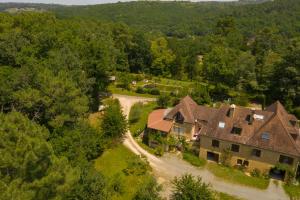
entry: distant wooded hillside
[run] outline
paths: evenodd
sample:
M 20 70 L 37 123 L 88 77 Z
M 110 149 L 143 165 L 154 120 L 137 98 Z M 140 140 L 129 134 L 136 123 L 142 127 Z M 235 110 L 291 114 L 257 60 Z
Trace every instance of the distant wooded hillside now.
M 202 35 L 211 32 L 218 20 L 226 16 L 231 16 L 235 21 L 239 29 L 244 33 L 248 35 L 264 27 L 269 26 L 276 28 L 284 34 L 291 35 L 295 35 L 300 29 L 300 1 L 296 0 L 277 0 L 268 2 L 256 4 L 246 4 L 242 2 L 228 3 L 204 2 L 200 3 L 178 2 L 136 2 L 109 4 L 92 6 L 60 7 L 56 7 L 54 10 L 59 17 L 77 17 L 91 19 L 98 19 L 117 22 L 123 22 L 129 25 L 148 31 L 156 30 L 161 31 L 169 36 L 173 36 L 184 37 L 188 35 Z
M 137 27 L 142 30 L 150 31 L 157 30 L 162 32 L 170 36 L 184 37 L 190 35 L 202 35 L 211 32 L 217 21 L 225 16 L 230 16 L 234 18 L 239 29 L 244 33 L 248 35 L 264 27 L 269 26 L 276 28 L 282 33 L 288 35 L 295 35 L 300 29 L 300 1 L 296 0 L 276 0 L 272 1 L 266 0 L 242 0 L 238 2 L 201 2 L 197 3 L 185 2 L 157 2 L 149 1 L 129 2 L 109 4 L 104 4 L 89 6 L 65 6 L 41 4 L 26 4 L 14 3 L 0 4 L 0 12 L 9 8 L 21 8 L 26 7 L 41 8 L 55 12 L 58 17 L 64 18 L 77 17 L 89 19 L 110 21 L 119 22 L 123 22 L 131 26 Z

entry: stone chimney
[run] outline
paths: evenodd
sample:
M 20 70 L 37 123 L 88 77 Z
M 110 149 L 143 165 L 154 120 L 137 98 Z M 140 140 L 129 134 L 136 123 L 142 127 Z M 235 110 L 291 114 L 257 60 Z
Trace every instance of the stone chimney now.
M 255 108 L 251 108 L 251 111 L 249 119 L 249 124 L 248 122 L 249 125 L 253 124 L 255 111 Z
M 235 110 L 236 106 L 235 104 L 231 104 L 230 107 L 230 108 L 227 115 L 228 117 L 232 118 L 234 115 Z

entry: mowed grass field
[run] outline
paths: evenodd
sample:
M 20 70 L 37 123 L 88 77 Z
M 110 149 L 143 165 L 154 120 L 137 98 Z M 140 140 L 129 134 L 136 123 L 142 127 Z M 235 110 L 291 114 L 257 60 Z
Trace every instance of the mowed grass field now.
M 149 173 L 142 175 L 128 175 L 124 174 L 123 170 L 127 168 L 130 161 L 136 159 L 136 155 L 135 155 L 122 145 L 119 145 L 115 147 L 104 152 L 104 154 L 95 161 L 95 166 L 96 170 L 100 172 L 110 179 L 118 179 L 124 189 L 122 193 L 118 195 L 115 195 L 111 198 L 114 200 L 128 200 L 133 199 L 135 194 L 143 184 L 150 180 L 151 176 Z

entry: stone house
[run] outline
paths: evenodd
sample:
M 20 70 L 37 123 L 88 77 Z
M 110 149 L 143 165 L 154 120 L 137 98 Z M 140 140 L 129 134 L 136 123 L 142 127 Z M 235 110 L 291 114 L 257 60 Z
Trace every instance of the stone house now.
M 282 178 L 285 178 L 285 170 L 280 170 L 274 167 L 283 164 L 288 166 L 298 174 L 298 165 L 300 157 L 300 146 L 299 127 L 297 118 L 293 115 L 288 113 L 279 101 L 275 102 L 264 110 L 256 110 L 238 106 L 225 104 L 217 109 L 199 105 L 188 96 L 179 101 L 181 102 L 172 109 L 162 109 L 153 111 L 148 118 L 148 129 L 157 132 L 166 136 L 171 135 L 185 137 L 188 142 L 198 141 L 200 145 L 199 150 L 199 156 L 203 158 L 217 162 L 220 162 L 221 158 L 224 153 L 229 151 L 231 156 L 229 161 L 232 166 L 238 165 L 244 167 L 248 172 L 257 169 L 265 173 Z

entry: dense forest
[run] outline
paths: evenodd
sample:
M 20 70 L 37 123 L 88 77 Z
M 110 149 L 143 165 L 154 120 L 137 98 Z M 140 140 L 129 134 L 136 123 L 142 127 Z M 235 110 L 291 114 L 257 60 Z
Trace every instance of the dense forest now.
M 104 178 L 99 172 L 95 172 L 93 160 L 101 155 L 103 151 L 113 145 L 120 143 L 127 127 L 125 118 L 121 111 L 119 102 L 111 101 L 98 128 L 91 126 L 87 119 L 87 114 L 97 108 L 99 92 L 104 91 L 107 85 L 107 75 L 111 68 L 116 67 L 120 50 L 115 47 L 119 36 L 113 33 L 121 27 L 116 25 L 70 20 L 57 20 L 53 14 L 24 13 L 12 16 L 5 14 L 0 14 L 0 107 L 1 111 L 0 118 L 0 199 L 110 199 L 115 192 L 114 183 Z
M 236 102 L 243 102 L 251 100 L 257 101 L 262 104 L 269 104 L 276 100 L 280 100 L 290 112 L 294 112 L 299 118 L 300 94 L 299 64 L 300 18 L 300 2 L 296 0 L 277 0 L 263 3 L 254 3 L 240 2 L 224 3 L 154 2 L 132 2 L 91 6 L 59 7 L 52 9 L 59 18 L 98 20 L 109 22 L 120 22 L 129 26 L 127 34 L 123 32 L 123 36 L 128 38 L 117 47 L 123 47 L 123 57 L 116 70 L 138 73 L 143 73 L 183 80 L 193 80 L 197 82 L 208 83 L 214 85 L 213 89 L 209 88 L 202 88 L 200 92 L 196 92 L 198 96 L 206 96 L 206 92 L 215 100 L 223 100 L 229 98 L 240 99 Z
M 93 168 L 93 161 L 110 147 L 120 143 L 127 128 L 125 117 L 121 111 L 118 101 L 111 101 L 98 128 L 91 126 L 87 119 L 88 114 L 98 110 L 100 94 L 106 92 L 109 81 L 109 76 L 118 73 L 136 73 L 204 83 L 215 87 L 202 86 L 193 95 L 221 101 L 231 97 L 268 103 L 277 100 L 283 102 L 288 110 L 300 116 L 300 2 L 296 0 L 278 0 L 259 4 L 227 3 L 146 2 L 122 3 L 83 7 L 43 7 L 50 12 L 36 12 L 0 13 L 0 177 L 0 199 L 110 199 L 118 190 L 117 183 L 107 179 Z M 146 199 L 138 196 L 150 193 L 158 195 L 153 183 L 137 195 L 136 199 Z M 159 199 L 156 195 L 153 199 Z

